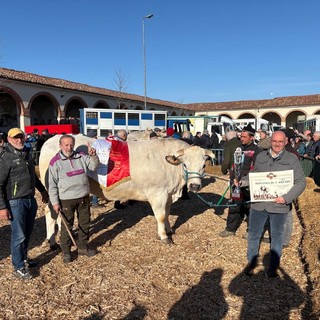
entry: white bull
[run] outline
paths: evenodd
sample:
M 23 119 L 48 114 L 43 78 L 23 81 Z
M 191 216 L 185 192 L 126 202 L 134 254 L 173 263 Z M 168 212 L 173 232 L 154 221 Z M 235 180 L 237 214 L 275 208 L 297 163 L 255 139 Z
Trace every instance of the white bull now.
M 205 162 L 208 157 L 214 158 L 214 154 L 210 151 L 196 146 L 191 146 L 184 142 L 176 139 L 149 140 L 148 141 L 128 142 L 130 162 L 130 173 L 131 179 L 118 185 L 112 189 L 108 190 L 90 178 L 90 188 L 92 193 L 110 200 L 116 200 L 125 201 L 129 200 L 148 201 L 151 206 L 157 221 L 158 229 L 158 234 L 162 242 L 169 243 L 168 235 L 171 231 L 168 217 L 170 212 L 171 204 L 179 199 L 181 196 L 183 186 L 187 183 L 188 190 L 194 192 L 198 192 L 202 185 L 201 179 L 204 172 Z M 42 148 L 39 161 L 39 167 L 41 179 L 44 183 L 48 166 L 50 159 L 59 151 L 59 142 L 60 134 L 46 141 Z M 88 144 L 94 143 L 94 139 L 80 135 L 75 135 L 75 149 L 86 152 Z

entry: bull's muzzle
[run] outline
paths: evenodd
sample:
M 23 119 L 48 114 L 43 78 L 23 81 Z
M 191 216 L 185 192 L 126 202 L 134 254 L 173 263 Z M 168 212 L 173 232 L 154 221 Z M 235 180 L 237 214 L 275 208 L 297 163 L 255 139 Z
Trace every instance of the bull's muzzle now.
M 191 183 L 189 186 L 189 191 L 194 192 L 198 192 L 201 188 L 201 184 Z

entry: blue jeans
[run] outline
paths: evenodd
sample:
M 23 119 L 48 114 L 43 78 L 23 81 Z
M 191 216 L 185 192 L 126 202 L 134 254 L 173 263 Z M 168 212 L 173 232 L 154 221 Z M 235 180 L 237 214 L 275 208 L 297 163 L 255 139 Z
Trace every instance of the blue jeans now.
M 284 225 L 287 217 L 287 213 L 270 213 L 266 211 L 258 211 L 251 208 L 250 215 L 248 233 L 248 245 L 247 256 L 248 262 L 254 265 L 257 261 L 259 254 L 260 241 L 262 234 L 264 230 L 264 226 L 268 218 L 270 222 L 270 235 L 271 239 L 270 250 L 270 269 L 277 269 L 279 266 L 282 253 L 283 239 Z
M 28 245 L 33 228 L 36 214 L 38 206 L 36 201 L 34 197 L 28 198 L 22 198 L 11 200 L 9 200 L 8 208 L 11 213 L 11 228 L 12 232 L 11 237 L 11 247 L 12 263 L 15 270 L 20 269 L 25 266 L 24 262 L 27 258 Z
M 283 241 L 283 245 L 289 245 L 290 242 L 293 229 L 293 220 L 292 211 L 291 209 L 288 213 L 284 227 Z
M 96 195 L 92 195 L 92 200 L 91 201 L 92 205 L 97 205 L 99 203 L 98 198 Z

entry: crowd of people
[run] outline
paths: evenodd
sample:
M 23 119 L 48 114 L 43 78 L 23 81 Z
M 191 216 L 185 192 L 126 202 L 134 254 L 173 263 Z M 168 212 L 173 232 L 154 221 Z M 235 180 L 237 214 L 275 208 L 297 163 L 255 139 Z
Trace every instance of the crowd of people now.
M 223 174 L 230 174 L 230 203 L 225 230 L 219 232 L 221 237 L 235 236 L 238 229 L 244 220 L 247 224 L 247 233 L 244 237 L 248 240 L 248 263 L 243 272 L 249 276 L 253 275 L 259 255 L 259 247 L 266 231 L 268 230 L 271 256 L 269 269 L 265 271 L 267 277 L 276 277 L 279 266 L 283 248 L 289 244 L 292 228 L 292 203 L 303 191 L 306 184 L 305 177 L 313 177 L 319 186 L 320 140 L 320 132 L 312 133 L 308 130 L 302 133 L 288 129 L 274 132 L 270 137 L 264 130 L 255 131 L 249 124 L 239 132 L 231 131 L 227 132 L 223 145 L 224 155 L 221 170 Z M 52 136 L 45 129 L 40 135 L 36 130 L 28 137 L 20 128 L 12 128 L 7 135 L 0 134 L 0 164 L 2 169 L 0 173 L 0 219 L 10 220 L 12 233 L 11 240 L 11 251 L 14 274 L 19 279 L 31 279 L 33 275 L 30 269 L 38 263 L 28 258 L 28 244 L 33 228 L 37 210 L 37 203 L 35 199 L 35 188 L 40 192 L 44 203 L 49 203 L 56 215 L 60 215 L 65 223 L 61 225 L 60 246 L 52 249 L 61 248 L 63 263 L 72 262 L 71 252 L 72 238 L 71 234 L 76 213 L 78 220 L 78 255 L 93 257 L 97 252 L 89 247 L 90 205 L 90 192 L 87 172 L 98 168 L 100 162 L 95 150 L 89 147 L 86 155 L 74 150 L 75 140 L 72 135 L 62 135 L 59 141 L 60 151 L 51 159 L 48 172 L 48 192 L 37 176 L 31 150 L 41 150 L 43 143 Z M 272 202 L 250 202 L 250 194 L 249 173 L 278 171 L 293 170 L 293 185 L 285 194 L 277 196 Z M 196 145 L 210 150 L 221 147 L 217 134 L 204 130 L 202 134 L 198 133 L 193 137 L 188 131 L 177 137 L 190 145 Z M 119 130 L 117 140 L 126 141 L 128 133 L 124 130 Z M 173 139 L 175 132 L 169 127 L 164 138 Z M 155 131 L 149 136 L 150 140 L 159 138 L 159 132 Z M 185 188 L 182 194 L 188 198 L 188 193 Z M 88 132 L 88 136 L 97 137 L 93 133 Z

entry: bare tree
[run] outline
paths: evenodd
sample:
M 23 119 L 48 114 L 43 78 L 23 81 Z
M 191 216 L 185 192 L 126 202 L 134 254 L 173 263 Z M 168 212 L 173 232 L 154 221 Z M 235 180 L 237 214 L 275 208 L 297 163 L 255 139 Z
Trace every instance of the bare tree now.
M 118 108 L 121 109 L 122 109 L 122 102 L 125 95 L 126 89 L 127 91 L 127 86 L 129 82 L 129 78 L 119 69 L 120 70 L 116 70 L 116 77 L 114 80 L 116 88 L 116 91 L 118 91 Z

